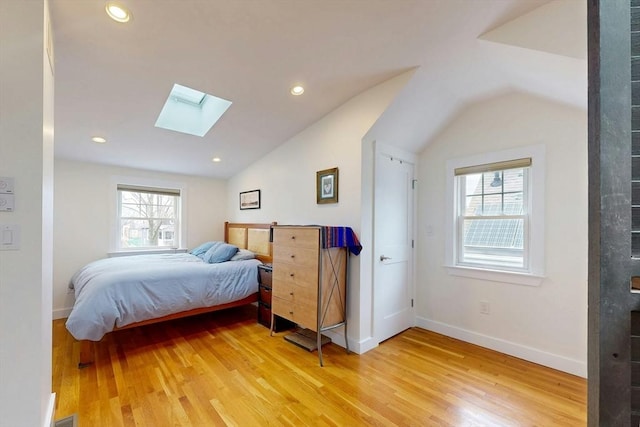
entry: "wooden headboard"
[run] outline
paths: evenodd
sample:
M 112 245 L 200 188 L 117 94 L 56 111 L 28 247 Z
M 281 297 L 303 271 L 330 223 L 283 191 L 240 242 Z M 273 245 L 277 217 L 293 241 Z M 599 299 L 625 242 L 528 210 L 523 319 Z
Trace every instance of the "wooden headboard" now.
M 247 249 L 257 254 L 255 257 L 264 263 L 272 263 L 272 246 L 270 240 L 270 232 L 271 226 L 276 225 L 276 222 L 266 224 L 254 223 L 235 223 L 225 222 L 224 237 L 226 242 L 234 245 L 240 248 Z

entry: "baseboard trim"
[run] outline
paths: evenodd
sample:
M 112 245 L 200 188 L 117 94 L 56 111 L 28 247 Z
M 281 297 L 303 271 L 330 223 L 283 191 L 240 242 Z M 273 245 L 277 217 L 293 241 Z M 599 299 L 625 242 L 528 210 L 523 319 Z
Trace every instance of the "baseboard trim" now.
M 358 344 L 358 349 L 357 353 L 362 354 L 367 352 L 377 347 L 378 347 L 379 343 L 372 337 L 368 337 L 363 340 L 361 340 Z
M 371 336 L 365 339 L 358 342 L 354 342 L 353 340 L 349 339 L 349 351 L 358 354 L 362 354 L 378 346 L 378 343 L 375 342 Z M 345 339 L 343 334 L 338 333 L 334 331 L 326 331 L 322 333 L 330 338 L 331 338 L 332 342 L 344 348 L 345 346 Z
M 70 308 L 66 308 L 62 309 L 59 309 L 53 310 L 52 315 L 53 320 L 62 319 L 67 318 L 70 314 L 72 309 Z
M 45 415 L 43 427 L 54 427 L 55 423 L 54 417 L 55 413 L 55 409 L 56 393 L 51 393 L 48 406 L 47 407 L 47 411 Z
M 421 317 L 416 317 L 416 326 L 464 341 L 497 351 L 577 376 L 587 378 L 587 367 L 586 362 L 580 361 L 508 341 L 450 325 Z

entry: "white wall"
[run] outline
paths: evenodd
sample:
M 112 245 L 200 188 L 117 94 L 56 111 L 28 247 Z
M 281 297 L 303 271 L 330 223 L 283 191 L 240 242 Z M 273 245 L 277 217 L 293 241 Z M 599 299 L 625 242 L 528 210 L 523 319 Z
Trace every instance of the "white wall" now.
M 474 105 L 461 112 L 419 156 L 419 213 L 417 301 L 417 325 L 578 375 L 586 376 L 587 332 L 587 120 L 586 111 L 549 102 L 526 94 L 512 93 Z M 545 280 L 537 287 L 492 282 L 448 275 L 444 268 L 445 242 L 445 162 L 450 159 L 534 144 L 546 145 Z M 490 315 L 480 314 L 480 300 L 490 302 Z M 426 232 L 430 226 L 432 234 Z
M 350 100 L 317 122 L 293 137 L 269 154 L 230 180 L 228 187 L 229 218 L 237 222 L 267 222 L 276 221 L 280 224 L 310 224 L 351 226 L 358 235 L 361 228 L 362 138 L 405 84 L 412 73 L 405 73 L 366 91 Z M 371 309 L 370 305 L 371 283 L 360 283 L 360 257 L 350 256 L 350 262 L 348 314 L 350 346 L 355 351 L 359 350 L 360 341 L 371 336 Z M 316 171 L 339 167 L 339 203 L 318 205 L 316 201 Z M 261 189 L 261 210 L 239 210 L 239 191 Z M 344 336 L 334 336 L 336 342 L 344 345 Z M 372 244 L 368 241 L 361 241 L 364 247 Z M 363 297 L 366 305 L 360 306 Z
M 20 427 L 45 426 L 51 422 L 54 399 L 51 386 L 51 308 L 53 147 L 53 76 L 45 50 L 45 21 L 48 16 L 48 6 L 45 0 L 20 1 L 11 0 L 0 2 L 0 128 L 0 175 L 15 178 L 15 212 L 0 212 L 0 224 L 15 224 L 21 227 L 20 249 L 11 251 L 0 251 L 0 424 Z
M 227 198 L 226 181 L 182 175 L 168 174 L 65 160 L 55 159 L 54 268 L 54 287 L 53 300 L 54 318 L 66 317 L 69 313 L 74 301 L 73 295 L 68 293 L 68 284 L 71 277 L 78 269 L 88 262 L 105 257 L 110 250 L 111 225 L 115 216 L 116 196 L 113 185 L 113 177 L 129 177 L 154 181 L 180 183 L 185 185 L 186 216 L 183 220 L 186 230 L 186 239 L 181 246 L 191 248 L 207 240 L 223 240 L 227 209 Z

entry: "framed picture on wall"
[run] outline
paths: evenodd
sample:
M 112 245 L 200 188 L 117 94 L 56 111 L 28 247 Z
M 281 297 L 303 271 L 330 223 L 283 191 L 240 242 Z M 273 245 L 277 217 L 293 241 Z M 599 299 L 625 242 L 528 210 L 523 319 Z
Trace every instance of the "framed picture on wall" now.
M 327 169 L 317 172 L 317 204 L 321 204 L 338 203 L 338 168 Z
M 240 210 L 253 209 L 260 209 L 261 201 L 261 194 L 259 188 L 258 190 L 254 190 L 242 192 L 239 193 L 240 199 Z

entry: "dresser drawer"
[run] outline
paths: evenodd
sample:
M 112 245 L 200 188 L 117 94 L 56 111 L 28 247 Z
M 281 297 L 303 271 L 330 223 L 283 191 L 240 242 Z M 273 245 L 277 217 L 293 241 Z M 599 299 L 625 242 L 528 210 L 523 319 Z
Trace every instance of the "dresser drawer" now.
M 260 285 L 259 288 L 259 302 L 260 302 L 267 305 L 267 306 L 271 306 L 272 294 L 272 290 L 271 288 Z
M 309 248 L 317 248 L 319 245 L 319 229 L 315 228 L 295 227 L 290 228 L 284 227 L 281 228 L 277 227 L 273 229 L 273 242 L 274 246 L 279 245 L 291 246 Z
M 293 320 L 293 302 L 289 299 L 283 299 L 275 295 L 272 299 L 272 304 L 271 309 L 273 313 L 286 319 Z
M 267 327 L 271 327 L 271 308 L 262 304 L 259 304 L 258 309 L 258 323 L 259 323 Z
M 316 315 L 317 311 L 316 307 L 309 309 L 308 305 L 302 304 L 302 305 L 286 300 L 274 296 L 272 300 L 272 309 L 273 313 L 297 324 L 313 330 L 317 330 L 317 317 Z
M 308 267 L 301 265 L 289 263 L 279 263 L 273 274 L 273 278 L 279 285 L 283 283 L 289 283 L 304 287 L 307 287 L 317 289 L 318 281 L 318 274 L 317 269 L 312 269 Z
M 264 267 L 259 265 L 258 269 L 259 281 L 260 284 L 270 287 L 272 286 L 272 270 L 269 268 Z
M 309 248 L 275 245 L 273 247 L 273 256 L 274 264 L 279 268 L 282 263 L 290 263 L 305 267 L 317 271 L 318 265 L 318 248 Z
M 272 298 L 276 297 L 284 301 L 288 301 L 292 304 L 296 304 L 307 307 L 310 309 L 316 309 L 317 293 L 317 288 L 302 287 L 289 283 L 280 283 L 272 290 Z

